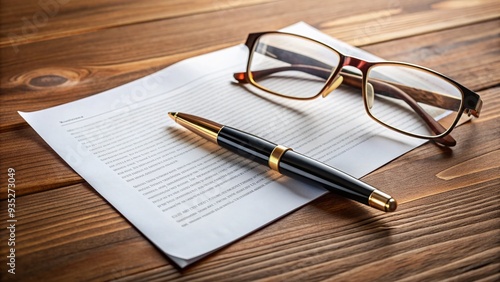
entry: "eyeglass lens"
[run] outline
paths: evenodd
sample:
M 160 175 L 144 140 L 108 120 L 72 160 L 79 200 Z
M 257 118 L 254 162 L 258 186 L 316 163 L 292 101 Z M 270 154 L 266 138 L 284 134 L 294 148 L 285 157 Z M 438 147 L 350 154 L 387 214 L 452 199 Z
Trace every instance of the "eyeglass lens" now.
M 364 89 L 365 104 L 369 115 L 376 120 L 396 130 L 420 137 L 432 137 L 439 136 L 452 127 L 459 113 L 463 94 L 456 86 L 434 72 L 422 68 L 401 63 L 380 62 L 372 65 L 367 71 L 361 85 L 362 76 L 352 72 L 347 73 L 343 71 L 339 74 L 351 78 L 343 81 L 349 85 L 357 87 L 358 94 Z M 254 45 L 249 61 L 248 72 L 251 82 L 256 86 L 268 92 L 292 98 L 305 99 L 314 97 L 324 91 L 326 82 L 339 66 L 342 55 L 333 49 L 317 42 L 302 37 L 278 33 L 263 34 Z
M 325 84 L 325 82 L 339 64 L 340 60 L 340 55 L 334 52 L 326 46 L 298 37 L 280 34 L 267 34 L 260 37 L 256 44 L 250 59 L 249 70 L 255 83 L 265 90 L 294 98 L 311 98 L 321 91 Z M 282 59 L 276 58 L 286 51 L 285 55 L 288 58 Z M 324 64 L 320 67 L 310 61 L 323 63 Z

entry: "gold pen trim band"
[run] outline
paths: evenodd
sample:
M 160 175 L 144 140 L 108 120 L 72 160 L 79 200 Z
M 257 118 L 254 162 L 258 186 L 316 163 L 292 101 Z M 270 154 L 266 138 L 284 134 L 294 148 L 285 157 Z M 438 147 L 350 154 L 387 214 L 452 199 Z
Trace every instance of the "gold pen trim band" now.
M 291 149 L 281 145 L 277 145 L 273 150 L 270 155 L 268 163 L 270 168 L 274 170 L 279 172 L 279 164 L 280 160 L 284 153 L 288 150 L 293 150 Z
M 368 201 L 368 202 L 370 206 L 383 211 L 387 212 L 391 212 L 395 211 L 397 207 L 397 203 L 395 199 L 394 199 L 389 195 L 378 190 L 374 190 L 370 195 Z

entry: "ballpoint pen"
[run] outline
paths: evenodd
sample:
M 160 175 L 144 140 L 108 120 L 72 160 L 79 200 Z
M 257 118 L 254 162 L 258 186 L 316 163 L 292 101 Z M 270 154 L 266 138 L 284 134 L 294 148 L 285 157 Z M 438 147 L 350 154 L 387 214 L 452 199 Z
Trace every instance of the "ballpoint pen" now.
M 397 203 L 395 199 L 383 192 L 343 172 L 325 164 L 296 152 L 290 148 L 280 145 L 275 144 L 266 140 L 248 133 L 196 116 L 188 114 L 176 112 L 169 112 L 168 114 L 175 122 L 230 151 L 251 159 L 256 162 L 267 165 L 272 169 L 284 175 L 321 186 L 329 191 L 370 206 L 386 212 L 396 211 Z

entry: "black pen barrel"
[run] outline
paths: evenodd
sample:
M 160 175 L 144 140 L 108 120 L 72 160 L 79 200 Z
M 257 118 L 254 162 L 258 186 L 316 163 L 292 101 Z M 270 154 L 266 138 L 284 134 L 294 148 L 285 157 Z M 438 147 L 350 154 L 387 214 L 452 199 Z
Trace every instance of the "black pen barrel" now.
M 270 168 L 283 174 L 300 180 L 318 185 L 332 192 L 384 211 L 394 211 L 397 206 L 397 202 L 390 196 L 355 178 L 332 167 L 298 153 L 289 148 L 270 142 L 260 137 L 195 116 L 187 114 L 170 112 L 168 115 L 178 123 L 201 136 L 235 153 L 261 164 L 269 166 Z
M 308 157 L 294 151 L 289 150 L 284 153 L 280 160 L 279 167 L 279 172 L 290 177 L 318 185 L 334 193 L 359 202 L 364 204 L 369 205 L 369 198 L 375 189 L 375 188 L 355 178 L 332 167 Z
M 292 150 L 287 150 L 281 157 L 279 163 L 279 172 L 285 175 L 311 184 L 318 185 L 332 192 L 367 205 L 369 204 L 368 199 L 375 188 L 355 178 L 332 167 L 296 152 Z M 225 126 L 218 132 L 217 142 L 219 145 L 233 152 L 257 162 L 261 164 L 268 165 L 269 159 L 272 152 L 277 145 L 264 139 L 230 127 Z
M 217 138 L 217 143 L 221 146 L 235 153 L 254 161 L 264 165 L 268 164 L 269 157 L 274 149 L 278 145 L 264 139 L 242 131 L 230 127 L 224 126 L 219 132 Z

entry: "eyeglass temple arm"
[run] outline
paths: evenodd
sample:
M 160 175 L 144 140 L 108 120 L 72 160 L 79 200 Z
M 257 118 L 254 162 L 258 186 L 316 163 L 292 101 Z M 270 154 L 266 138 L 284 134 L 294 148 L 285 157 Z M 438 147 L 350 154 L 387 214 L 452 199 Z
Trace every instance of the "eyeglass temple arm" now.
M 252 72 L 252 77 L 257 80 L 275 73 L 293 70 L 295 71 L 299 71 L 307 73 L 326 80 L 330 77 L 331 72 L 326 69 L 314 66 L 298 64 L 296 65 L 264 69 Z M 233 76 L 239 83 L 248 83 L 250 82 L 246 72 L 240 72 L 238 73 L 234 73 Z
M 437 134 L 440 134 L 446 131 L 446 130 L 441 124 L 437 122 L 422 109 L 413 98 L 403 91 L 394 86 L 382 81 L 370 80 L 370 82 L 378 94 L 379 94 L 400 99 L 406 102 L 428 125 L 431 130 Z M 292 70 L 300 71 L 308 73 L 327 80 L 331 71 L 317 67 L 304 65 L 294 65 L 289 66 L 260 70 L 251 73 L 255 79 L 267 76 L 277 72 Z M 362 80 L 360 76 L 356 74 L 352 74 L 342 70 L 341 74 L 344 78 L 343 83 L 361 89 L 362 87 Z M 452 146 L 456 145 L 456 141 L 449 135 L 442 137 L 434 140 L 446 146 Z M 247 84 L 248 80 L 245 73 L 235 73 L 234 76 L 239 82 Z
M 403 91 L 412 95 L 412 100 L 445 109 L 457 111 L 459 110 L 461 101 L 453 97 L 441 95 L 433 92 L 402 85 L 390 82 L 390 84 L 396 86 Z M 297 65 L 275 68 L 265 69 L 252 72 L 252 76 L 257 79 L 279 72 L 291 70 L 301 71 L 327 80 L 331 72 L 327 69 L 326 69 L 310 65 L 297 64 Z M 361 83 L 361 77 L 356 74 L 343 70 L 339 73 L 344 76 L 343 84 L 346 84 L 361 89 L 361 84 L 358 84 L 358 79 Z M 234 78 L 240 83 L 249 83 L 247 75 L 244 71 L 239 73 L 234 73 Z M 391 97 L 396 97 L 390 92 L 378 93 L 378 94 Z M 478 117 L 478 111 L 470 111 L 474 116 Z

